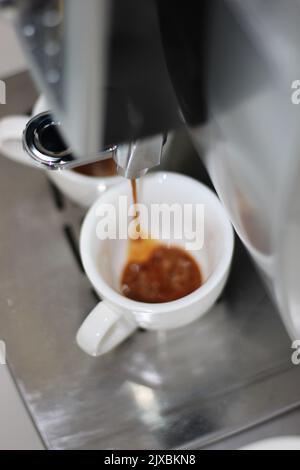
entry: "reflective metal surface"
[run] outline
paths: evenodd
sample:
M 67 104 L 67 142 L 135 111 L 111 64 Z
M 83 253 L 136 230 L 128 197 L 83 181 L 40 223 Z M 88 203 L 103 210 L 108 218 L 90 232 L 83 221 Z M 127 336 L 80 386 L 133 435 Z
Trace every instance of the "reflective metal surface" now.
M 237 244 L 231 277 L 222 298 L 206 317 L 187 327 L 166 333 L 140 331 L 113 353 L 96 359 L 86 356 L 75 344 L 75 334 L 82 321 L 98 300 L 81 268 L 77 250 L 80 227 L 84 212 L 65 200 L 50 184 L 45 174 L 38 170 L 25 167 L 1 158 L 0 163 L 1 213 L 0 236 L 1 263 L 0 268 L 0 337 L 6 341 L 9 364 L 21 393 L 47 447 L 53 449 L 146 449 L 199 448 L 278 415 L 299 405 L 300 369 L 291 364 L 291 343 L 244 249 Z M 202 166 L 196 159 L 186 172 L 202 178 Z M 3 112 L 17 111 L 6 106 Z
M 32 117 L 27 124 L 23 133 L 23 147 L 27 154 L 35 161 L 36 165 L 49 170 L 62 170 L 68 167 L 75 167 L 81 164 L 113 158 L 116 162 L 118 174 L 126 178 L 131 179 L 139 178 L 145 175 L 149 169 L 159 165 L 161 160 L 163 147 L 167 139 L 167 135 L 159 135 L 133 142 L 116 145 L 107 148 L 90 157 L 84 156 L 84 158 L 74 154 L 63 139 L 62 134 L 61 123 L 54 118 L 51 113 L 47 111 Z
M 32 118 L 27 124 L 23 134 L 23 146 L 28 155 L 35 161 L 37 165 L 44 166 L 44 169 L 61 169 L 74 161 L 71 150 L 62 139 L 60 129 L 61 125 L 60 122 L 56 121 L 49 112 L 43 112 Z
M 80 163 L 90 163 L 96 161 L 105 160 L 114 157 L 117 151 L 117 146 L 113 145 L 109 147 L 100 150 L 96 155 L 84 158 L 83 161 L 74 154 L 72 152 L 71 148 L 67 145 L 62 136 L 61 127 L 61 123 L 55 119 L 50 112 L 43 112 L 32 117 L 28 122 L 23 133 L 23 147 L 27 154 L 35 161 L 36 165 L 48 170 L 62 170 L 66 168 L 75 167 L 80 165 Z

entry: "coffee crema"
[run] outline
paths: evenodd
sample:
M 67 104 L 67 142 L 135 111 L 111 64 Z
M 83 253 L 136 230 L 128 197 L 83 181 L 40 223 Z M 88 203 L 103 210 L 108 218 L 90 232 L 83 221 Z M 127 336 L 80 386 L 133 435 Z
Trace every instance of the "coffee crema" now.
M 168 246 L 152 240 L 149 244 L 151 248 L 147 258 L 145 255 L 143 249 L 134 248 L 138 255 L 135 259 L 129 259 L 122 276 L 121 287 L 123 295 L 133 300 L 148 303 L 161 303 L 173 301 L 179 299 L 188 295 L 197 289 L 202 285 L 202 276 L 198 265 L 191 255 L 181 248 L 172 246 Z M 130 241 L 134 245 L 147 242 L 147 240 Z M 149 250 L 146 243 L 146 251 Z
M 73 170 L 74 172 L 82 174 L 86 176 L 97 177 L 105 177 L 114 176 L 117 174 L 117 170 L 115 161 L 111 158 L 110 159 L 104 160 L 99 161 L 84 165 L 74 168 Z

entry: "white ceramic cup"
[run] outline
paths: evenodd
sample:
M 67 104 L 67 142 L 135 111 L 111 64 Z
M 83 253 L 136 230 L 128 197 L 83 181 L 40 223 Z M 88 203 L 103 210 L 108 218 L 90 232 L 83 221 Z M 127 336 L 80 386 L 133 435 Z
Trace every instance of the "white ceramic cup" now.
M 220 295 L 228 277 L 233 253 L 234 241 L 233 229 L 223 208 L 215 194 L 204 185 L 188 177 L 174 173 L 157 172 L 147 176 L 139 180 L 139 200 L 148 207 L 154 203 L 204 204 L 204 244 L 202 249 L 189 252 L 199 264 L 204 281 L 203 285 L 191 294 L 176 301 L 153 304 L 134 301 L 120 294 L 120 277 L 126 262 L 128 246 L 128 240 L 100 240 L 96 233 L 99 218 L 97 214 L 102 204 L 111 204 L 117 209 L 120 196 L 126 195 L 131 201 L 131 184 L 127 181 L 107 191 L 89 210 L 82 227 L 80 248 L 83 265 L 88 277 L 103 301 L 99 303 L 89 315 L 80 328 L 77 335 L 78 345 L 87 353 L 93 356 L 98 356 L 113 349 L 135 331 L 138 326 L 151 330 L 167 330 L 187 325 L 207 313 Z M 169 241 L 179 246 L 184 242 L 171 240 Z M 143 228 L 143 219 L 140 224 Z
M 47 171 L 48 176 L 62 192 L 74 202 L 83 207 L 90 207 L 98 198 L 102 194 L 110 187 L 123 181 L 123 178 L 117 175 L 109 177 L 97 177 L 84 175 L 70 170 L 62 171 Z M 27 155 L 23 148 L 22 141 L 22 134 L 30 117 L 22 115 L 4 117 L 0 122 L 0 153 L 10 159 L 20 163 L 29 165 L 34 167 L 35 165 L 31 158 Z M 45 97 L 40 97 L 34 107 L 32 117 L 42 112 L 49 110 Z

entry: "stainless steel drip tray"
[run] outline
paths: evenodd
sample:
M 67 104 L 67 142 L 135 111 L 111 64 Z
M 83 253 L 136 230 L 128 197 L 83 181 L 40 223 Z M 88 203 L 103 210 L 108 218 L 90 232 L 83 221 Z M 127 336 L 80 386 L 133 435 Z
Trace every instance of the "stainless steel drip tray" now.
M 237 243 L 232 272 L 223 296 L 207 316 L 187 327 L 166 333 L 140 331 L 115 351 L 98 359 L 90 358 L 79 350 L 75 342 L 76 331 L 85 317 L 98 300 L 82 269 L 78 253 L 78 236 L 84 212 L 67 201 L 50 184 L 45 173 L 19 165 L 0 157 L 1 212 L 0 239 L 1 260 L 0 271 L 1 298 L 0 337 L 6 341 L 10 366 L 21 394 L 47 447 L 53 449 L 148 449 L 197 448 L 276 416 L 299 404 L 300 373 L 291 363 L 291 343 L 274 308 L 267 298 L 264 289 L 243 248 Z

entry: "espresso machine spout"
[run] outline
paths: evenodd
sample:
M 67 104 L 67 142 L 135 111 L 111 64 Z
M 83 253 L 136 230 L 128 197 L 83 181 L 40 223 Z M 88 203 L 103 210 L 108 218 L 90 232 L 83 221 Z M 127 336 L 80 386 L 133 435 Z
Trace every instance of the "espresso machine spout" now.
M 109 158 L 113 158 L 117 166 L 117 173 L 122 176 L 129 179 L 138 178 L 146 174 L 148 170 L 160 164 L 162 154 L 163 146 L 166 141 L 166 136 L 160 135 L 119 145 L 112 145 L 103 149 L 93 156 L 84 155 L 79 156 L 75 155 L 62 137 L 61 128 L 61 123 L 55 119 L 50 112 L 44 112 L 32 118 L 28 123 L 23 134 L 23 146 L 28 155 L 39 165 L 51 170 L 58 170 L 70 167 L 74 167 L 97 161 L 105 160 Z

